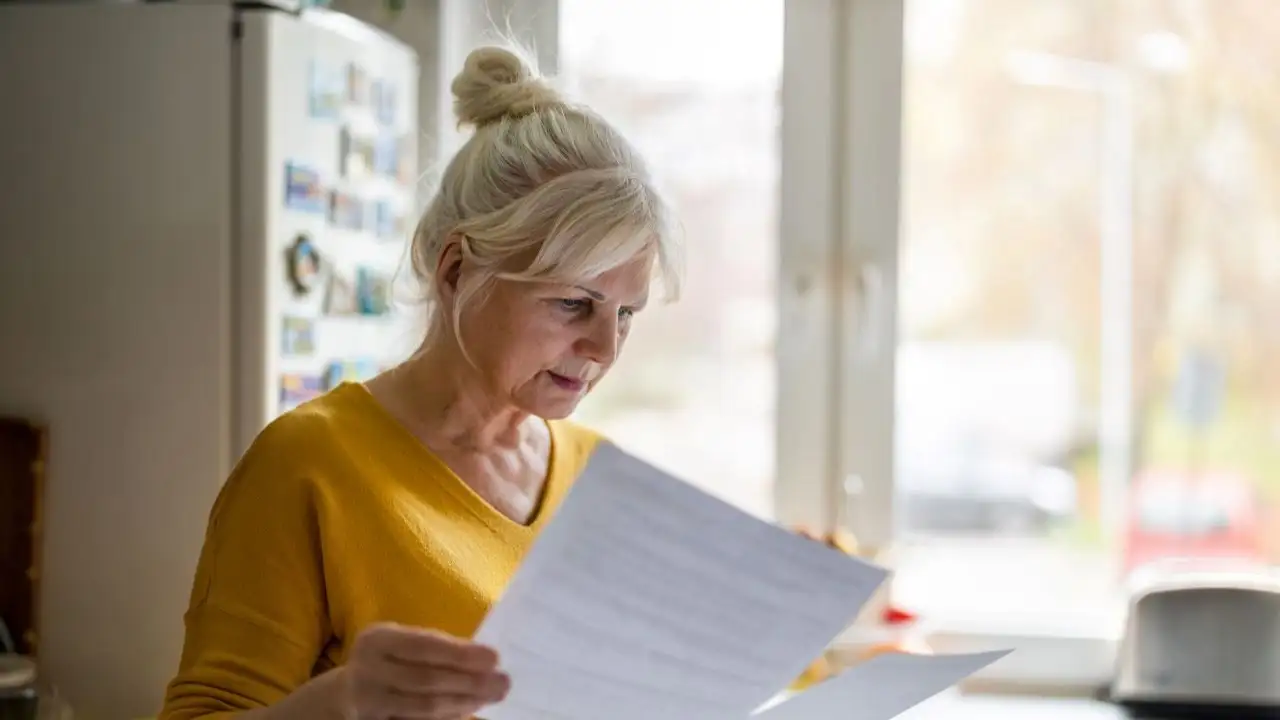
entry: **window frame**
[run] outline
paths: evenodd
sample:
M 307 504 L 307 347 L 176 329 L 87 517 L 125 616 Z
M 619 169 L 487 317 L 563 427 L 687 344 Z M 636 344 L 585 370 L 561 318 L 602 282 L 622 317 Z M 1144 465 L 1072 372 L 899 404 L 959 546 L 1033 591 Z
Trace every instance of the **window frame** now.
M 894 541 L 896 372 L 903 147 L 906 0 L 808 0 L 786 3 L 782 147 L 783 183 L 780 300 L 784 318 L 808 313 L 826 328 L 781 325 L 779 344 L 779 458 L 777 498 L 780 519 L 848 529 L 871 557 L 889 549 Z M 943 652 L 1012 647 L 1018 651 L 974 677 L 973 688 L 1090 696 L 1106 685 L 1113 670 L 1118 643 L 1107 627 L 1091 634 L 1077 627 L 1044 634 L 997 633 L 981 628 L 941 626 L 931 635 L 931 645 Z M 821 303 L 795 291 L 821 276 Z

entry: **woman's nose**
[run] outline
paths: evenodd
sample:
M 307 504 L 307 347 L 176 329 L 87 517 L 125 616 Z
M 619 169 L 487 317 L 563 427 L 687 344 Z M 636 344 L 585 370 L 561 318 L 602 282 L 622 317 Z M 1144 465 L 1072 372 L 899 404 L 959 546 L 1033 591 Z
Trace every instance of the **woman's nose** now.
M 580 352 L 588 359 L 600 365 L 605 366 L 611 365 L 616 358 L 619 342 L 618 321 L 616 317 L 606 317 L 593 324 L 589 333 L 580 340 Z

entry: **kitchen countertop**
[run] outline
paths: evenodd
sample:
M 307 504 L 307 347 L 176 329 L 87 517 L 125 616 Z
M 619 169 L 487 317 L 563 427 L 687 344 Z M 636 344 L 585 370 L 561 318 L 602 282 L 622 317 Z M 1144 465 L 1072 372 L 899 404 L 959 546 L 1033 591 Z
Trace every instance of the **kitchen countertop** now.
M 1122 710 L 1106 703 L 1083 699 L 1067 699 L 982 695 L 943 695 L 930 700 L 899 716 L 899 720 L 1122 720 L 1127 717 Z

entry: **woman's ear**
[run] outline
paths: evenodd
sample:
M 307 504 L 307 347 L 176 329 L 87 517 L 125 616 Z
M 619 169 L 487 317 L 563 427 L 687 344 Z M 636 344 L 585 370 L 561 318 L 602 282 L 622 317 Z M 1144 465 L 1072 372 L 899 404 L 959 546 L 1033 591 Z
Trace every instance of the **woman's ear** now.
M 439 255 L 435 272 L 435 286 L 440 294 L 441 300 L 450 302 L 457 293 L 463 260 L 462 245 L 464 238 L 456 234 L 451 234 L 446 237 L 444 246 Z

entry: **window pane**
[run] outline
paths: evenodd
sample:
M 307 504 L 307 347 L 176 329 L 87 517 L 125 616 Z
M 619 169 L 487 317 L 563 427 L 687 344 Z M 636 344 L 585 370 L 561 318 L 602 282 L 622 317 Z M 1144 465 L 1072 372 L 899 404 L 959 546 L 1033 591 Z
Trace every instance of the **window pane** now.
M 783 0 L 560 0 L 561 71 L 576 96 L 619 125 L 644 154 L 672 200 L 685 235 L 687 276 L 682 301 L 665 307 L 655 303 L 638 317 L 619 364 L 583 405 L 578 416 L 631 451 L 754 513 L 771 516 L 774 472 L 774 352 L 777 231 L 779 89 L 781 66 Z M 733 32 L 726 32 L 726 17 L 733 17 Z
M 912 0 L 908 6 L 900 346 L 898 360 L 896 518 L 904 549 L 895 588 L 898 598 L 940 620 L 1008 628 L 1018 618 L 1040 631 L 1111 630 L 1121 581 L 1133 568 L 1165 557 L 1241 557 L 1280 562 L 1280 324 L 1274 320 L 1280 302 L 1280 144 L 1280 86 L 1270 80 L 1280 68 L 1280 18 L 1270 0 L 1111 2 L 1107 0 Z

